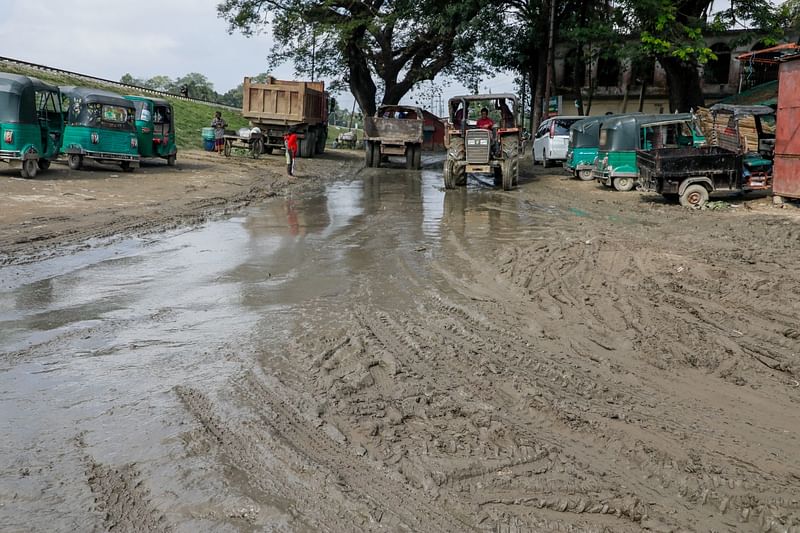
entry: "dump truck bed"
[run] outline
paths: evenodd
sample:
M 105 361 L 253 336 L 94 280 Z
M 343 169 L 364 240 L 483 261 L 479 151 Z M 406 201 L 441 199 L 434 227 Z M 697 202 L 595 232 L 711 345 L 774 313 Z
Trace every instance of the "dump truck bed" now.
M 299 124 L 315 125 L 327 122 L 327 100 L 323 82 L 289 81 L 269 78 L 267 83 L 254 83 L 249 78 L 245 78 L 243 85 L 243 103 L 242 116 L 256 124 L 294 125 Z

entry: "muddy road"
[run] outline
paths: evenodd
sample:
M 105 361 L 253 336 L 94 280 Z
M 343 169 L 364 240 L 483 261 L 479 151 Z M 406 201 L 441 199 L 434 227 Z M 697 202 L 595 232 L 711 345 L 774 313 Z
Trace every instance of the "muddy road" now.
M 280 158 L 222 164 L 208 154 L 193 154 L 174 169 L 147 166 L 135 177 L 98 169 L 83 176 L 64 170 L 32 182 L 1 174 L 0 366 L 0 531 L 800 531 L 800 209 L 774 209 L 767 198 L 730 199 L 718 210 L 688 211 L 653 196 L 620 193 L 565 178 L 561 171 L 523 165 L 520 188 L 505 193 L 473 180 L 466 189 L 444 193 L 435 155 L 425 159 L 423 172 L 364 168 L 359 153 L 340 151 L 307 163 L 294 181 L 281 176 Z

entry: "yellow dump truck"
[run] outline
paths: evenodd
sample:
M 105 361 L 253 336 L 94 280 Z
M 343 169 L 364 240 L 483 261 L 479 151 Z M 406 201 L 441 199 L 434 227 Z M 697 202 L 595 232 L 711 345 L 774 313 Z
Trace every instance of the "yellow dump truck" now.
M 243 103 L 242 116 L 250 121 L 252 127 L 259 127 L 264 138 L 263 149 L 265 153 L 271 153 L 274 148 L 284 148 L 284 135 L 291 130 L 298 134 L 299 146 L 299 157 L 309 158 L 324 151 L 328 133 L 327 124 L 330 98 L 324 87 L 324 82 L 295 81 L 279 80 L 270 76 L 265 83 L 257 83 L 246 77 L 243 84 Z

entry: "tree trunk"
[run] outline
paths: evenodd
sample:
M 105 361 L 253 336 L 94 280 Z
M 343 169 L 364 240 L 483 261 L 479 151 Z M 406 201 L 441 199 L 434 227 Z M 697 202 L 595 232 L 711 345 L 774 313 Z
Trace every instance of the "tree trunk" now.
M 700 83 L 700 77 L 697 66 L 694 62 L 688 63 L 672 57 L 659 57 L 658 60 L 666 72 L 666 79 L 669 92 L 669 112 L 688 112 L 692 110 L 696 110 L 704 105 L 704 100 Z
M 535 85 L 536 88 L 534 100 L 532 104 L 533 110 L 533 119 L 531 131 L 535 132 L 542 120 L 542 116 L 544 104 L 543 100 L 545 81 L 546 61 L 538 61 Z
M 359 44 L 363 36 L 366 32 L 366 28 L 360 28 L 351 35 L 345 50 L 346 58 L 348 64 L 349 74 L 349 78 L 348 83 L 351 91 L 362 112 L 366 116 L 373 116 L 377 110 L 376 101 L 377 88 L 372 78 L 367 58 Z

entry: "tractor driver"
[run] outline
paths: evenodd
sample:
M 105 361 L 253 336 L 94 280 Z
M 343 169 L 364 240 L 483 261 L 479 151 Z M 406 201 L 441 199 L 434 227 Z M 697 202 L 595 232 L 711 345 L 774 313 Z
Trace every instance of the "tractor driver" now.
M 488 115 L 488 109 L 485 107 L 481 109 L 480 118 L 478 119 L 476 124 L 478 128 L 483 129 L 492 130 L 494 126 L 494 122 Z

